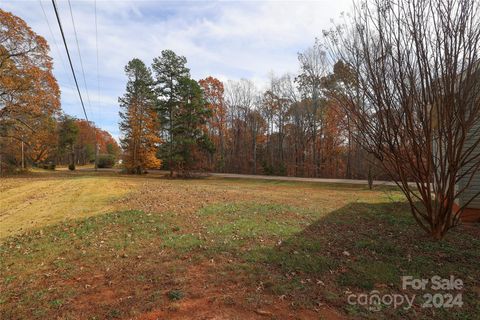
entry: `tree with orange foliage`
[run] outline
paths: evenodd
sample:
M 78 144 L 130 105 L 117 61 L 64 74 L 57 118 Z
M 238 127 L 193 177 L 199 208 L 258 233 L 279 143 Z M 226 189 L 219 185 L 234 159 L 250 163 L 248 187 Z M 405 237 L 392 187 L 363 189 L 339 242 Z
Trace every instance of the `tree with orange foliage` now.
M 93 162 L 95 158 L 96 134 L 97 128 L 91 123 L 85 120 L 79 119 L 75 121 L 79 130 L 77 138 L 75 145 L 77 163 L 83 165 Z
M 97 128 L 97 137 L 99 152 L 101 154 L 107 154 L 112 155 L 116 158 L 120 155 L 121 151 L 121 149 L 117 142 L 108 131 L 102 130 Z
M 24 118 L 24 114 L 41 115 L 47 112 L 52 113 L 60 109 L 59 97 L 60 93 L 58 85 L 52 73 L 52 62 L 48 54 L 49 46 L 44 38 L 34 33 L 22 19 L 0 9 L 0 120 L 15 124 L 21 124 L 29 127 Z
M 77 119 L 76 122 L 79 132 L 75 144 L 75 149 L 77 164 L 83 165 L 94 162 L 95 156 L 95 147 L 98 146 L 99 155 L 111 155 L 115 161 L 120 153 L 120 148 L 112 136 L 108 132 L 96 127 L 93 123 L 82 119 Z
M 37 34 L 21 19 L 7 12 L 0 9 L 0 143 L 3 149 L 16 149 L 8 148 L 7 144 L 23 142 L 31 153 L 32 161 L 40 161 L 44 159 L 47 151 L 50 147 L 51 134 L 55 132 L 51 122 L 60 110 L 60 91 L 57 83 L 52 73 L 52 61 L 48 54 L 49 47 L 45 39 Z M 8 156 L 15 158 L 15 153 Z
M 345 166 L 344 155 L 347 150 L 346 143 L 347 145 L 347 133 L 345 128 L 343 125 L 343 120 L 344 114 L 339 105 L 333 100 L 327 100 L 324 118 L 324 126 L 322 146 L 322 176 L 330 178 L 340 176 L 341 172 L 345 172 Z
M 33 125 L 33 130 L 29 130 L 24 138 L 24 140 L 28 141 L 28 147 L 25 154 L 32 164 L 36 164 L 47 161 L 49 157 L 54 155 L 57 148 L 57 121 L 54 117 L 46 116 L 38 119 Z
M 152 87 L 153 81 L 151 72 L 141 60 L 137 59 L 133 59 L 126 65 L 125 70 L 128 80 L 126 88 L 126 92 L 123 97 L 119 98 L 119 102 L 124 111 L 120 113 L 121 121 L 120 126 L 123 136 L 121 143 L 124 150 L 124 166 L 128 172 L 139 174 L 143 173 L 145 169 L 152 168 L 159 168 L 162 162 L 156 157 L 158 146 L 161 141 L 159 137 L 159 124 L 155 108 L 155 97 Z
M 214 166 L 217 171 L 223 171 L 225 164 L 225 136 L 227 131 L 226 124 L 226 108 L 224 98 L 224 88 L 223 83 L 219 80 L 210 76 L 205 79 L 200 80 L 199 83 L 203 90 L 204 97 L 211 112 L 211 116 L 208 121 L 208 128 L 209 136 L 214 145 L 216 150 L 218 151 L 214 160 Z

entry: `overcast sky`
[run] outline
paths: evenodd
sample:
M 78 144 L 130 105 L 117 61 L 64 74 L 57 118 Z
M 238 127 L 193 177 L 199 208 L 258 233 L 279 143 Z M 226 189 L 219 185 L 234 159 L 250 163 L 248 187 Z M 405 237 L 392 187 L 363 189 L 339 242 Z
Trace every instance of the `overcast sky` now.
M 97 90 L 97 71 L 94 2 L 70 0 L 85 72 L 90 105 L 85 90 L 68 1 L 57 0 L 62 23 L 90 120 L 117 138 L 120 134 L 118 127 L 118 97 L 124 93 L 126 79 L 123 66 L 133 58 L 139 58 L 149 65 L 154 57 L 159 56 L 162 50 L 170 49 L 187 58 L 192 77 L 198 80 L 211 75 L 222 80 L 246 78 L 252 80 L 260 87 L 267 83 L 268 76 L 272 71 L 278 74 L 298 71 L 297 53 L 312 45 L 315 39 L 339 17 L 341 12 L 351 11 L 351 0 L 339 0 L 254 2 L 250 1 L 230 2 L 196 1 L 192 2 L 178 1 L 97 1 L 99 71 L 100 95 Z M 54 62 L 54 72 L 62 92 L 62 108 L 68 114 L 84 119 L 72 77 L 51 2 L 47 0 L 13 1 L 1 0 L 1 7 L 25 20 L 34 31 L 47 39 Z

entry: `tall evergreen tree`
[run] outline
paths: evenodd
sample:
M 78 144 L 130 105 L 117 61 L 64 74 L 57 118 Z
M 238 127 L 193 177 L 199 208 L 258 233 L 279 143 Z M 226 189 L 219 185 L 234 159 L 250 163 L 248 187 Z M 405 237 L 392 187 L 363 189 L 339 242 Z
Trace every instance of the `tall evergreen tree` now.
M 167 165 L 172 177 L 175 169 L 185 175 L 188 175 L 198 162 L 199 158 L 195 156 L 203 152 L 212 150 L 209 140 L 203 129 L 210 112 L 203 98 L 202 91 L 197 82 L 191 79 L 189 70 L 186 66 L 187 61 L 185 57 L 176 55 L 172 50 L 163 50 L 159 58 L 155 58 L 152 66 L 156 79 L 156 88 L 158 111 L 159 118 L 162 125 L 162 134 L 163 142 L 160 151 L 160 158 L 168 160 Z
M 146 169 L 160 167 L 161 161 L 156 157 L 158 146 L 161 140 L 159 136 L 159 123 L 157 119 L 156 112 L 155 96 L 152 88 L 153 82 L 151 72 L 141 60 L 137 59 L 133 59 L 126 65 L 125 70 L 128 80 L 126 88 L 126 92 L 123 97 L 119 98 L 119 102 L 124 111 L 120 113 L 121 120 L 120 127 L 124 137 L 121 140 L 121 144 L 125 152 L 124 161 L 125 168 L 130 172 L 140 174 Z
M 173 147 L 174 133 L 173 126 L 173 121 L 176 112 L 179 106 L 180 95 L 179 90 L 180 79 L 190 76 L 189 69 L 185 66 L 187 61 L 185 57 L 176 55 L 172 50 L 163 50 L 158 58 L 154 58 L 152 68 L 156 78 L 155 85 L 155 90 L 157 97 L 158 114 L 162 127 L 162 136 L 164 143 L 160 151 L 160 157 L 167 160 L 166 165 L 170 171 L 170 175 L 173 176 L 173 156 L 174 152 Z
M 207 122 L 212 113 L 203 96 L 203 92 L 200 86 L 195 80 L 186 77 L 180 79 L 179 86 L 179 92 L 180 96 L 179 107 L 173 119 L 173 134 L 174 140 L 172 141 L 173 157 L 173 165 L 183 176 L 188 176 L 193 169 L 202 169 L 207 165 L 206 160 L 209 158 L 205 155 L 213 153 L 215 148 L 208 136 Z

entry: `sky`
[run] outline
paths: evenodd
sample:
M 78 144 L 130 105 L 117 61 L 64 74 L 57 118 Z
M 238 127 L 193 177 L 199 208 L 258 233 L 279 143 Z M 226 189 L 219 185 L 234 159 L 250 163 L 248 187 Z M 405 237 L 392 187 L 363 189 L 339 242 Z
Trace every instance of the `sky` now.
M 350 12 L 352 7 L 351 0 L 287 1 L 178 1 L 112 0 L 84 1 L 70 0 L 80 51 L 79 55 L 68 1 L 57 0 L 60 17 L 88 116 L 99 127 L 110 132 L 117 140 L 121 134 L 118 127 L 119 119 L 118 98 L 125 92 L 126 78 L 123 67 L 133 58 L 140 58 L 148 65 L 165 49 L 170 49 L 187 58 L 192 77 L 197 80 L 212 76 L 224 81 L 244 78 L 253 80 L 260 89 L 268 84 L 269 74 L 297 73 L 299 68 L 297 54 L 313 45 L 316 37 L 321 37 L 322 30 L 332 27 L 332 21 L 338 20 L 342 12 Z M 47 39 L 54 63 L 54 73 L 60 86 L 62 107 L 65 113 L 84 119 L 83 113 L 70 69 L 51 1 L 47 0 L 0 0 L 0 7 L 24 19 L 35 32 Z M 95 30 L 95 7 L 97 15 L 98 43 Z M 85 82 L 82 74 L 81 61 L 85 72 Z M 97 49 L 98 53 L 98 71 L 97 66 Z

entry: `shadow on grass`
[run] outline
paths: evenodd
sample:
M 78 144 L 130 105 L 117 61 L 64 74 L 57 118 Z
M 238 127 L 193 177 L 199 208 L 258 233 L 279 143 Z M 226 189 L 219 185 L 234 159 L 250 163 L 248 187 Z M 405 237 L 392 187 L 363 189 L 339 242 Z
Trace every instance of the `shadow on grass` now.
M 342 309 L 350 315 L 355 316 L 376 318 L 379 314 L 370 312 L 364 308 L 347 304 L 347 292 L 366 293 L 372 290 L 378 290 L 385 293 L 405 293 L 402 289 L 401 277 L 409 275 L 418 278 L 431 278 L 434 274 L 446 279 L 452 275 L 463 280 L 465 287 L 463 291 L 464 308 L 434 310 L 430 309 L 420 310 L 418 305 L 415 311 L 395 310 L 387 307 L 381 312 L 384 317 L 404 318 L 431 317 L 435 312 L 445 318 L 473 319 L 480 311 L 479 301 L 480 271 L 476 262 L 480 261 L 480 230 L 479 226 L 467 228 L 461 226 L 451 231 L 443 241 L 434 241 L 417 226 L 409 213 L 409 209 L 407 203 L 350 203 L 311 224 L 300 232 L 278 242 L 276 246 L 249 251 L 245 256 L 246 261 L 252 266 L 266 290 L 280 296 L 290 296 L 296 303 L 312 307 L 326 303 Z M 411 292 L 421 295 L 427 292 Z M 424 300 L 416 300 L 419 305 Z

